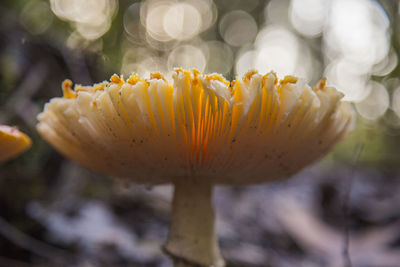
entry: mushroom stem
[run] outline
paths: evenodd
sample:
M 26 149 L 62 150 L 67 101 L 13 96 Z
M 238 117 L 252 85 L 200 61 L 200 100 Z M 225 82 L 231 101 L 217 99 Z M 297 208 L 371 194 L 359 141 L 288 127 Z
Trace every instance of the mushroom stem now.
M 225 266 L 225 262 L 221 257 L 215 233 L 215 218 L 212 200 L 212 184 L 208 182 L 196 181 L 187 178 L 187 181 L 175 183 L 174 197 L 173 197 L 171 221 L 169 234 L 167 242 L 165 246 L 165 250 L 175 261 L 175 266 L 210 266 L 221 267 Z

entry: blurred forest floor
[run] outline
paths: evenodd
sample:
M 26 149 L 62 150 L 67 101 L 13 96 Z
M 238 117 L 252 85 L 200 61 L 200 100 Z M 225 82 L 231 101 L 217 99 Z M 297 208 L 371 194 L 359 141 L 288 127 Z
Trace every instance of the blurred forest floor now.
M 384 172 L 371 169 L 356 169 L 344 166 L 324 167 L 319 166 L 307 169 L 292 179 L 285 181 L 263 185 L 244 187 L 217 187 L 213 193 L 217 216 L 217 230 L 223 254 L 229 266 L 390 266 L 400 266 L 400 213 L 398 208 L 400 184 L 400 173 L 391 171 Z M 128 184 L 95 175 L 72 163 L 55 156 L 50 165 L 61 171 L 43 175 L 45 179 L 22 174 L 16 167 L 17 162 L 11 162 L 4 166 L 0 178 L 0 266 L 172 266 L 170 260 L 162 254 L 161 247 L 167 235 L 172 188 L 168 186 L 148 187 Z

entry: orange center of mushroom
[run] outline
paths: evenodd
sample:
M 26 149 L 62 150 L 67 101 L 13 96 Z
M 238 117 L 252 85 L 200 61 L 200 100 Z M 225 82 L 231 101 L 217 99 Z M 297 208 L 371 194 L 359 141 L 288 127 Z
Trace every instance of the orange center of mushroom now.
M 326 79 L 311 88 L 295 77 L 288 76 L 279 82 L 274 72 L 262 76 L 252 70 L 242 78 L 231 83 L 218 74 L 204 75 L 195 70 L 191 72 L 177 68 L 172 75 L 174 83 L 170 84 L 161 73 L 152 73 L 149 79 L 142 79 L 136 75 L 131 75 L 126 82 L 116 74 L 111 77 L 111 81 L 89 86 L 76 85 L 72 90 L 72 83 L 68 80 L 63 83 L 64 98 L 53 99 L 39 117 L 38 129 L 46 139 L 67 155 L 92 168 L 113 175 L 134 177 L 134 180 L 164 182 L 170 181 L 169 177 L 185 176 L 214 177 L 216 184 L 228 181 L 251 183 L 273 179 L 293 173 L 317 158 L 331 147 L 347 130 L 352 120 L 352 113 L 346 104 L 340 102 L 342 95 L 336 89 L 326 86 Z M 252 177 L 242 181 L 244 176 Z

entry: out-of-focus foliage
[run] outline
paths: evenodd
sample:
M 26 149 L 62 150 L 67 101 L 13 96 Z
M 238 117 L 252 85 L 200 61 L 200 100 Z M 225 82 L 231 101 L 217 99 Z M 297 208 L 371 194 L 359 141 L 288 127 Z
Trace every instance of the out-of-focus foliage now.
M 99 218 L 113 217 L 107 213 L 112 209 L 136 227 L 135 239 L 149 241 L 138 245 L 143 253 L 140 263 L 156 264 L 162 252 L 154 250 L 154 245 L 165 236 L 166 209 L 162 205 L 151 203 L 140 209 L 143 201 L 125 196 L 113 196 L 108 190 L 112 183 L 108 180 L 93 176 L 65 160 L 42 140 L 35 131 L 36 117 L 49 98 L 61 95 L 60 83 L 67 77 L 80 84 L 91 84 L 102 80 L 114 73 L 121 73 L 126 76 L 133 72 L 146 76 L 151 72 L 167 73 L 175 67 L 196 68 L 203 72 L 219 72 L 230 80 L 252 68 L 264 73 L 275 70 L 280 78 L 289 74 L 302 77 L 311 85 L 326 75 L 329 84 L 335 86 L 345 94 L 345 99 L 353 102 L 358 116 L 356 129 L 336 150 L 325 163 L 348 165 L 354 161 L 354 146 L 363 145 L 363 151 L 358 161 L 365 167 L 390 167 L 397 172 L 400 161 L 398 150 L 400 146 L 400 11 L 398 1 L 346 0 L 148 0 L 141 1 L 114 0 L 2 0 L 0 4 L 0 124 L 16 125 L 33 138 L 33 148 L 19 158 L 0 166 L 0 216 L 10 221 L 19 229 L 58 247 L 63 246 L 56 240 L 43 238 L 47 232 L 44 225 L 57 227 L 79 221 L 79 216 L 73 213 L 75 206 Z M 48 256 L 53 254 L 46 246 L 32 253 L 31 249 L 19 247 L 5 240 L 12 237 L 0 239 L 0 266 L 3 255 L 22 255 L 23 261 L 32 262 L 32 254 Z M 296 257 L 307 253 L 294 245 L 290 237 L 286 237 L 283 248 Z M 356 213 L 355 225 L 362 226 L 381 222 Z M 111 235 L 124 236 L 126 228 L 117 226 L 112 220 L 101 226 L 106 229 L 117 228 Z M 222 247 L 233 259 L 236 254 L 230 242 L 228 228 Z M 81 204 L 83 197 L 103 200 L 110 206 L 94 202 Z M 280 235 L 272 232 L 274 247 L 282 246 Z M 83 244 L 69 244 L 68 251 L 81 251 Z M 129 253 L 131 244 L 123 238 L 114 240 L 116 244 L 126 244 Z M 133 207 L 137 209 L 134 220 L 127 211 Z M 97 262 L 110 263 L 106 253 Z M 0 236 L 5 236 L 4 225 L 0 219 Z M 69 258 L 57 250 L 56 259 Z M 151 215 L 165 224 L 151 223 Z M 129 264 L 138 263 L 130 257 Z M 83 234 L 71 231 L 71 236 Z M 72 213 L 70 218 L 61 212 Z M 327 193 L 321 189 L 321 196 Z M 60 223 L 54 226 L 54 219 Z M 393 217 L 399 216 L 388 212 Z

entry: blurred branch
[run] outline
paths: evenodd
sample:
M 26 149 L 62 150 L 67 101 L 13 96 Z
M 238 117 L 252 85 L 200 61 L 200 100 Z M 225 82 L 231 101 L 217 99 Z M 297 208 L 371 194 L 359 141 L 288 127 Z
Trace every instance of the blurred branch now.
M 14 90 L 15 92 L 8 100 L 5 109 L 8 112 L 5 114 L 0 114 L 0 122 L 8 123 L 8 122 L 14 114 L 10 114 L 10 112 L 17 114 L 23 119 L 26 124 L 33 128 L 35 127 L 36 121 L 35 114 L 37 114 L 36 106 L 30 99 L 41 87 L 46 76 L 48 71 L 45 62 L 39 62 L 32 67 L 28 73 L 21 82 L 19 86 Z
M 73 265 L 73 262 L 76 262 L 75 256 L 64 251 L 50 246 L 42 242 L 31 237 L 20 231 L 5 220 L 0 216 L 0 234 L 16 245 L 29 251 L 37 255 L 47 259 L 55 263 L 59 264 L 63 266 L 69 266 Z
M 38 267 L 40 266 L 35 264 L 29 263 L 27 263 L 16 260 L 3 257 L 0 256 L 0 266 L 5 266 L 22 267 Z
M 360 143 L 356 145 L 355 150 L 353 167 L 350 176 L 344 198 L 343 209 L 344 218 L 345 222 L 344 233 L 344 247 L 343 252 L 344 262 L 344 266 L 348 267 L 352 267 L 352 263 L 350 255 L 350 232 L 349 217 L 350 199 L 350 195 L 352 187 L 355 174 L 355 170 L 354 166 L 356 166 L 364 147 L 364 143 Z

